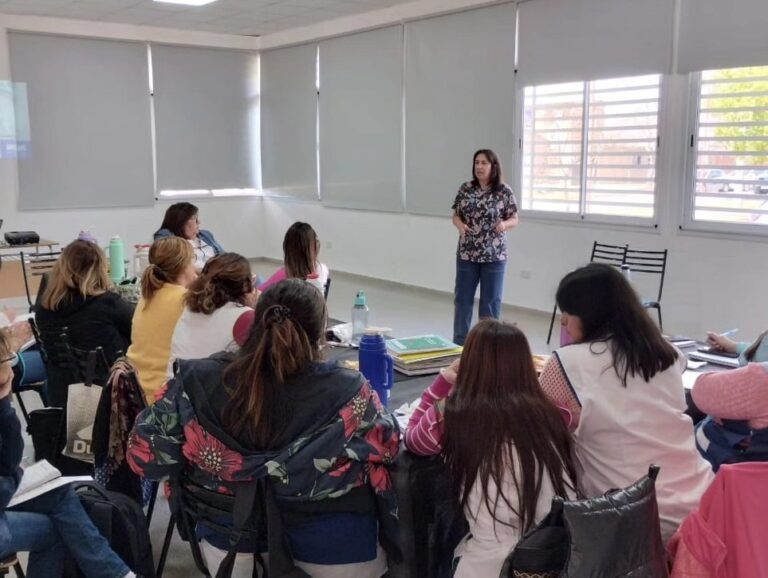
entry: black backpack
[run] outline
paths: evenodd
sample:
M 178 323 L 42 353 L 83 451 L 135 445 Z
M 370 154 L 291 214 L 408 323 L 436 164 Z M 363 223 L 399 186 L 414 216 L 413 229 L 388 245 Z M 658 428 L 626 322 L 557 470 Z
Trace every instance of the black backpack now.
M 107 540 L 111 547 L 132 571 L 143 578 L 156 578 L 154 562 L 146 517 L 140 505 L 131 498 L 122 494 L 105 490 L 102 486 L 92 482 L 74 482 L 73 488 L 80 499 L 82 505 L 100 532 Z

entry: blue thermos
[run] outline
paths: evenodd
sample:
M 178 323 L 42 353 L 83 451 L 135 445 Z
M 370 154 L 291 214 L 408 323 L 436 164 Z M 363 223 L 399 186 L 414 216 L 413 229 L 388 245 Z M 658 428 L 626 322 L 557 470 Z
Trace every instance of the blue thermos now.
M 359 349 L 359 369 L 377 393 L 383 405 L 387 407 L 390 390 L 394 382 L 394 370 L 392 358 L 388 353 L 385 341 L 381 333 L 375 329 L 367 329 L 360 342 Z

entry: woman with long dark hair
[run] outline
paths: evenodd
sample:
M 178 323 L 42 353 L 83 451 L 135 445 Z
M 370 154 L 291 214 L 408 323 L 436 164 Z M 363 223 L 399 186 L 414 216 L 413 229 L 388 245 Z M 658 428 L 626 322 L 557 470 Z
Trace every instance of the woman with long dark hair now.
M 273 542 L 280 529 L 270 526 L 270 543 L 280 544 L 284 536 L 296 565 L 314 577 L 378 578 L 387 571 L 386 559 L 379 543 L 390 545 L 398 508 L 387 469 L 398 452 L 399 432 L 395 419 L 383 409 L 375 392 L 360 373 L 320 360 L 327 314 L 322 294 L 304 281 L 288 278 L 262 293 L 257 303 L 253 328 L 239 353 L 221 353 L 205 359 L 180 361 L 178 371 L 161 394 L 161 399 L 139 416 L 131 438 L 128 460 L 135 472 L 153 480 L 186 472 L 196 484 L 221 493 L 237 491 L 227 483 L 269 479 L 286 531 Z M 212 567 L 229 547 L 228 538 L 202 528 L 204 550 Z M 284 551 L 269 551 L 270 565 L 284 558 Z M 250 566 L 253 555 L 241 562 Z
M 308 223 L 300 222 L 295 222 L 286 232 L 283 243 L 284 259 L 284 265 L 273 274 L 269 279 L 259 286 L 259 290 L 263 291 L 281 280 L 288 278 L 298 278 L 306 281 L 323 293 L 329 276 L 328 267 L 318 260 L 320 243 L 315 231 Z
M 224 252 L 224 250 L 209 230 L 200 229 L 199 208 L 188 202 L 180 202 L 170 205 L 167 209 L 160 229 L 155 232 L 153 240 L 174 236 L 187 240 L 194 251 L 195 267 L 199 272 L 208 260 Z
M 574 497 L 576 484 L 576 472 L 572 457 L 572 440 L 562 413 L 544 394 L 539 385 L 527 339 L 515 326 L 490 319 L 480 321 L 469 333 L 460 362 L 445 370 L 422 396 L 422 401 L 410 420 L 405 441 L 410 451 L 422 455 L 443 453 L 456 496 L 469 521 L 470 533 L 455 551 L 459 559 L 455 577 L 498 576 L 505 558 L 524 533 L 529 530 L 548 512 L 553 496 Z
M 491 317 L 499 320 L 507 254 L 506 231 L 518 224 L 518 209 L 512 190 L 504 183 L 501 164 L 496 154 L 490 149 L 480 149 L 473 155 L 472 180 L 462 184 L 452 206 L 453 214 L 452 221 L 459 233 L 456 261 L 454 331 L 453 339 L 456 344 L 463 344 L 471 324 L 476 288 L 480 284 L 479 318 Z
M 543 390 L 554 400 L 572 412 L 576 452 L 581 468 L 581 487 L 588 496 L 600 495 L 611 489 L 626 487 L 644 475 L 651 463 L 661 467 L 656 489 L 663 536 L 670 537 L 682 520 L 696 505 L 713 477 L 709 466 L 696 451 L 692 423 L 687 415 L 682 376 L 687 363 L 684 355 L 666 341 L 643 307 L 636 293 L 623 275 L 611 265 L 593 263 L 569 273 L 560 281 L 555 300 L 562 313 L 561 321 L 573 343 L 557 350 L 546 365 L 540 378 Z

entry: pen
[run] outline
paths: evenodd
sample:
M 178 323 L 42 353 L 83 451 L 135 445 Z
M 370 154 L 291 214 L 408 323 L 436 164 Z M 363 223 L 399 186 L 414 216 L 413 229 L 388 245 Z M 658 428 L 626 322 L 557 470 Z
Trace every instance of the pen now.
M 739 330 L 736 328 L 724 332 L 720 334 L 723 337 L 729 337 L 735 335 Z

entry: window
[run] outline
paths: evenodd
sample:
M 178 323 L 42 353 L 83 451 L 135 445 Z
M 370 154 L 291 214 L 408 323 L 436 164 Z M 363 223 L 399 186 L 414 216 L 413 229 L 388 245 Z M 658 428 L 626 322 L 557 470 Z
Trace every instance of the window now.
M 660 89 L 660 75 L 527 87 L 524 91 L 521 187 L 523 209 L 573 215 L 583 219 L 589 216 L 652 219 L 655 213 L 655 182 L 658 139 L 658 112 Z
M 691 182 L 687 218 L 687 222 L 709 223 L 708 228 L 730 231 L 760 231 L 759 226 L 768 224 L 768 66 L 705 71 L 694 76 L 695 114 L 690 135 L 691 159 L 690 166 Z

